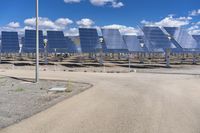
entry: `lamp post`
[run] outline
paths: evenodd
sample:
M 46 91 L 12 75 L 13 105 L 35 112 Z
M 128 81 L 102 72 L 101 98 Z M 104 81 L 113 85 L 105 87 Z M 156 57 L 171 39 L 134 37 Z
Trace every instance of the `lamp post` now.
M 39 30 L 38 21 L 39 17 L 38 19 L 39 13 L 39 8 L 38 10 L 39 6 L 38 0 L 36 0 L 36 63 L 35 78 L 35 82 L 38 83 L 39 81 Z

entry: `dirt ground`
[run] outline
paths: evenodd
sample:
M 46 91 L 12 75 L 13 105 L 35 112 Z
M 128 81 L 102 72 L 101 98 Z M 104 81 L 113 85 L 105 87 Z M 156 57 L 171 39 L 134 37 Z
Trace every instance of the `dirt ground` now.
M 90 83 L 94 85 L 92 88 L 69 99 L 65 100 L 46 110 L 9 127 L 0 130 L 1 133 L 11 133 L 15 132 L 26 133 L 82 133 L 159 133 L 200 133 L 200 89 L 199 84 L 200 82 L 199 69 L 191 67 L 187 69 L 180 69 L 176 70 L 163 68 L 154 70 L 154 72 L 114 73 L 95 73 L 52 71 L 40 71 L 40 77 L 47 79 L 68 79 L 75 81 Z M 0 75 L 5 75 L 26 78 L 24 77 L 34 78 L 34 71 L 30 70 L 0 70 Z M 180 74 L 176 74 L 178 70 Z
M 90 84 L 67 81 L 45 80 L 41 80 L 39 84 L 34 84 L 31 80 L 25 79 L 18 79 L 6 77 L 1 77 L 0 80 L 0 129 L 8 126 L 14 123 L 18 122 L 39 112 L 44 110 L 57 103 L 63 100 L 79 93 L 87 89 L 91 86 Z M 54 92 L 50 92 L 47 90 L 54 87 L 62 87 L 67 88 L 66 92 L 60 93 Z

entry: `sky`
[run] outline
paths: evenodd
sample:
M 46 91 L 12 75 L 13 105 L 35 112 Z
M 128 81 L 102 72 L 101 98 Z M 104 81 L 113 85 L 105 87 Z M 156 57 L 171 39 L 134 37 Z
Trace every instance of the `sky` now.
M 171 26 L 182 27 L 186 29 L 191 34 L 200 34 L 200 0 L 39 0 L 39 10 L 40 22 L 39 20 L 41 30 L 61 30 L 65 32 L 65 35 L 78 35 L 78 27 L 91 28 L 118 28 L 122 34 L 132 35 L 139 34 L 140 31 L 138 27 L 145 25 L 150 26 Z M 35 25 L 35 0 L 1 0 L 0 9 L 0 31 L 17 31 L 23 35 L 25 29 L 34 29 Z

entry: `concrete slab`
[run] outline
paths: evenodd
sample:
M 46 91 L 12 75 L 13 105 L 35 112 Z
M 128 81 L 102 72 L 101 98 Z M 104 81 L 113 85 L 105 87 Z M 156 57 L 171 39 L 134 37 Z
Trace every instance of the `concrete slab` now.
M 67 88 L 57 87 L 53 88 L 51 88 L 47 91 L 52 92 L 66 92 Z

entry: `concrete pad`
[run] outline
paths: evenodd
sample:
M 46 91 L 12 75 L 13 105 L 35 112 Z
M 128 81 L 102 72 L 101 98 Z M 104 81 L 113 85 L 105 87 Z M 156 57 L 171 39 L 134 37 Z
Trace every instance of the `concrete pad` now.
M 47 91 L 54 92 L 66 92 L 67 88 L 57 87 L 53 88 L 52 88 Z

